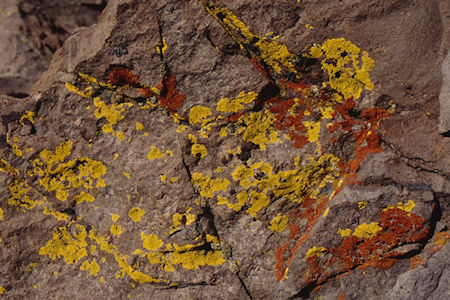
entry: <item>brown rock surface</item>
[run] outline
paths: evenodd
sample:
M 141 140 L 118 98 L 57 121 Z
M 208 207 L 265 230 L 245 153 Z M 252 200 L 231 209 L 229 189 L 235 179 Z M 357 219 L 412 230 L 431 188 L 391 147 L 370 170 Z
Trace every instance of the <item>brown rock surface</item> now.
M 6 94 L 21 97 L 25 97 L 30 94 L 30 90 L 37 80 L 38 76 L 48 68 L 53 54 L 62 44 L 67 37 L 80 27 L 88 27 L 95 23 L 98 15 L 105 6 L 106 1 L 100 0 L 45 0 L 41 1 L 35 0 L 6 0 L 0 2 L 0 38 L 2 42 L 0 46 L 0 94 Z
M 443 118 L 445 68 L 441 67 L 448 52 L 449 12 L 447 1 L 314 1 L 304 0 L 264 1 L 162 1 L 110 0 L 94 26 L 75 31 L 56 52 L 48 71 L 42 75 L 26 100 L 1 95 L 0 152 L 0 239 L 1 255 L 0 297 L 10 298 L 195 299 L 448 299 L 450 164 L 449 139 L 439 127 Z M 44 50 L 56 48 L 64 36 L 33 40 Z M 78 24 L 59 22 L 61 28 L 75 28 Z

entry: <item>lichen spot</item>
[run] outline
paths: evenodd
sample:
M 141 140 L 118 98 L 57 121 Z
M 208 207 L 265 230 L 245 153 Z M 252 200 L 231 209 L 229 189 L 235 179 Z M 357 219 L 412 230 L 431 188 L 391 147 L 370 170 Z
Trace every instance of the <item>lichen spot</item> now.
M 136 122 L 136 130 L 138 131 L 142 131 L 144 128 L 143 124 L 139 122 Z
M 133 208 L 129 210 L 128 215 L 134 223 L 135 222 L 140 222 L 142 217 L 145 213 L 146 212 L 142 209 L 138 207 L 133 207 Z
M 339 228 L 337 233 L 339 234 L 343 237 L 347 237 L 351 235 L 352 230 L 350 229 L 343 229 Z
M 146 235 L 144 232 L 141 232 L 141 238 L 143 241 L 143 247 L 148 250 L 152 251 L 156 251 L 157 250 L 163 246 L 163 244 L 162 240 L 159 239 L 157 235 L 153 234 Z
M 361 210 L 365 208 L 367 206 L 368 202 L 366 201 L 362 201 L 358 202 L 358 208 Z
M 216 110 L 222 112 L 235 113 L 239 111 L 244 110 L 245 108 L 244 104 L 247 104 L 252 102 L 256 100 L 258 95 L 257 93 L 251 92 L 247 94 L 246 95 L 245 91 L 241 91 L 239 95 L 234 99 L 231 100 L 227 98 L 224 98 L 220 99 L 217 105 Z
M 122 234 L 122 230 L 121 226 L 120 226 L 116 224 L 112 224 L 110 228 L 110 232 L 114 235 L 120 235 Z
M 385 211 L 389 209 L 397 208 L 405 211 L 408 212 L 412 211 L 412 210 L 415 206 L 415 202 L 413 200 L 409 200 L 408 203 L 404 203 L 400 202 L 396 205 L 392 205 L 382 210 Z
M 374 66 L 374 61 L 365 50 L 360 57 L 361 50 L 353 43 L 342 38 L 327 40 L 322 46 L 316 45 L 309 50 L 312 57 L 319 58 L 325 56 L 321 63 L 323 69 L 329 74 L 329 80 L 328 84 L 343 95 L 345 99 L 352 97 L 355 99 L 359 99 L 363 86 L 372 91 L 374 86 L 369 77 L 369 73 Z
M 321 122 L 319 121 L 316 122 L 312 121 L 304 121 L 303 124 L 307 129 L 306 136 L 307 134 L 308 140 L 309 142 L 314 143 L 312 142 L 317 142 L 319 137 Z
M 94 258 L 90 264 L 88 260 L 87 260 L 83 262 L 83 263 L 80 267 L 81 270 L 84 271 L 89 271 L 90 274 L 88 275 L 92 276 L 97 277 L 99 270 L 100 272 L 100 267 L 95 258 Z
M 319 256 L 323 254 L 327 249 L 323 247 L 317 247 L 315 246 L 311 248 L 307 251 L 306 258 L 309 258 L 315 256 Z
M 117 136 L 118 140 L 124 140 L 125 138 L 124 132 L 121 131 L 117 131 Z
M 161 150 L 154 146 L 152 146 L 150 151 L 148 152 L 147 157 L 150 160 L 159 159 L 164 157 L 164 153 Z
M 120 217 L 120 215 L 116 214 L 111 214 L 111 218 L 113 222 L 116 222 Z
M 204 119 L 205 119 L 210 115 L 212 114 L 210 108 L 198 105 L 191 108 L 189 114 L 189 122 L 192 124 L 196 124 Z
M 330 209 L 329 208 L 328 206 L 322 216 L 324 219 L 328 214 Z
M 162 174 L 161 176 L 160 174 L 161 181 L 164 182 L 167 180 L 167 174 Z
M 380 231 L 383 229 L 379 226 L 377 222 L 373 222 L 369 224 L 365 223 L 364 223 L 356 227 L 354 231 L 353 235 L 363 239 L 368 239 L 374 236 Z
M 267 228 L 276 232 L 280 232 L 284 231 L 287 227 L 288 225 L 288 221 L 289 221 L 287 216 L 283 214 L 279 213 L 271 220 L 269 228 Z
M 73 198 L 77 205 L 82 203 L 85 202 L 93 202 L 95 199 L 95 197 L 90 194 L 83 191 L 81 191 L 81 193 L 77 195 L 76 194 Z

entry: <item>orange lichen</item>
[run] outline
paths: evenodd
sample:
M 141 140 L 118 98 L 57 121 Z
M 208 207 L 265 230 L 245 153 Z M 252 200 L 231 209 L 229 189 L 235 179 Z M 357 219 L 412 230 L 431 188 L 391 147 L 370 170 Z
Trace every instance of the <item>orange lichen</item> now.
M 176 82 L 175 75 L 171 73 L 167 78 L 163 79 L 160 93 L 158 96 L 159 102 L 160 100 L 160 105 L 166 107 L 172 114 L 179 108 L 183 105 L 184 100 L 186 99 L 186 95 L 176 90 Z
M 341 244 L 327 250 L 326 253 L 332 254 L 329 259 L 322 261 L 317 257 L 311 257 L 308 261 L 313 271 L 319 265 L 326 269 L 332 268 L 334 273 L 342 273 L 357 267 L 364 269 L 370 266 L 374 266 L 380 268 L 390 268 L 396 261 L 396 256 L 401 255 L 389 250 L 405 243 L 416 243 L 422 241 L 427 235 L 429 231 L 429 227 L 425 227 L 425 219 L 418 215 L 396 208 L 380 211 L 380 231 L 377 226 L 374 234 L 368 235 L 364 234 L 360 237 L 354 235 L 346 237 Z M 328 278 L 323 274 L 311 276 L 312 272 L 311 269 L 307 274 L 306 279 L 310 282 L 314 281 L 319 284 Z
M 139 86 L 138 80 L 138 76 L 134 74 L 128 69 L 121 67 L 116 67 L 109 73 L 108 78 L 108 82 L 112 84 L 120 86 L 123 85 L 127 84 L 131 86 L 135 87 Z
M 418 266 L 424 263 L 426 261 L 421 257 L 419 256 L 421 255 L 415 255 L 417 256 L 413 256 L 410 261 L 410 270 L 412 270 L 416 268 Z

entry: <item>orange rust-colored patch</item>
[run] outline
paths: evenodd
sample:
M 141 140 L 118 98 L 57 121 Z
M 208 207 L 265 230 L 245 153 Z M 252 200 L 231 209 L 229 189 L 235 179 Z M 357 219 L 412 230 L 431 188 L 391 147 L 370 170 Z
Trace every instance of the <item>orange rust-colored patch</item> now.
M 343 292 L 340 292 L 339 295 L 339 300 L 344 300 L 344 296 Z
M 139 92 L 143 94 L 144 94 L 145 98 L 149 98 L 153 96 L 154 94 L 154 93 L 151 89 L 147 88 L 142 88 L 138 89 Z
M 437 252 L 441 250 L 444 245 L 448 242 L 448 239 L 450 239 L 450 235 L 449 231 L 444 231 L 446 232 L 439 232 L 435 234 L 434 235 L 431 241 L 425 248 L 428 251 Z
M 304 278 L 309 282 L 322 283 L 327 279 L 326 275 L 318 274 L 311 275 L 320 268 L 324 268 L 326 273 L 327 270 L 333 270 L 334 274 L 344 273 L 357 268 L 364 269 L 371 266 L 383 269 L 391 267 L 397 260 L 396 256 L 401 254 L 389 250 L 396 247 L 401 244 L 421 242 L 426 237 L 430 228 L 425 226 L 425 219 L 418 215 L 396 208 L 381 211 L 379 224 L 383 229 L 372 237 L 367 239 L 360 238 L 356 236 L 350 236 L 345 238 L 340 245 L 328 249 L 325 253 L 330 255 L 323 255 L 319 258 L 315 256 L 316 262 L 307 258 L 307 262 L 310 264 Z M 317 265 L 318 261 L 322 264 Z M 324 260 L 327 256 L 328 260 Z
M 252 58 L 251 61 L 255 69 L 261 73 L 269 82 L 273 82 L 273 80 L 270 75 L 266 68 L 262 59 L 260 56 L 256 56 Z
M 237 121 L 238 119 L 244 115 L 244 112 L 237 112 L 239 113 L 232 114 L 232 115 L 228 117 L 228 121 L 230 122 L 234 122 L 233 123 Z
M 162 80 L 162 84 L 161 91 L 159 97 L 160 105 L 166 107 L 173 114 L 178 108 L 182 106 L 185 99 L 186 99 L 186 95 L 176 90 L 176 82 L 175 75 L 171 73 L 168 77 Z
M 285 253 L 290 244 L 289 242 L 284 244 L 279 248 L 277 249 L 276 253 L 276 257 L 277 263 L 275 267 L 276 271 L 276 278 L 279 282 L 280 281 L 284 278 L 285 274 L 285 262 L 286 258 L 285 257 Z
M 116 67 L 109 73 L 108 77 L 108 81 L 112 84 L 121 86 L 127 84 L 131 86 L 135 87 L 139 86 L 138 77 L 138 76 L 134 74 L 128 69 L 121 67 Z
M 413 257 L 412 257 L 410 261 L 410 270 L 414 269 L 418 266 L 424 263 L 426 261 L 418 255 L 417 255 Z
M 380 259 L 374 259 L 367 262 L 358 267 L 360 268 L 358 269 L 364 270 L 371 266 L 376 267 L 380 269 L 387 269 L 393 266 L 398 259 L 390 258 L 382 258 Z
M 283 259 L 283 265 L 277 263 L 277 272 L 276 277 L 279 282 L 284 278 L 284 275 L 289 267 L 301 245 L 305 243 L 309 236 L 315 224 L 322 214 L 326 207 L 327 203 L 327 199 L 322 200 L 316 208 L 311 211 L 312 207 L 316 202 L 312 197 L 307 196 L 302 203 L 302 206 L 305 207 L 308 213 L 303 212 L 298 216 L 302 218 L 306 217 L 308 221 L 308 225 L 305 229 L 306 233 L 300 236 L 296 239 L 292 249 L 289 254 L 287 261 Z M 287 246 L 285 246 L 283 254 L 286 252 Z M 315 272 L 309 272 L 314 276 Z M 292 243 L 287 243 L 288 247 Z

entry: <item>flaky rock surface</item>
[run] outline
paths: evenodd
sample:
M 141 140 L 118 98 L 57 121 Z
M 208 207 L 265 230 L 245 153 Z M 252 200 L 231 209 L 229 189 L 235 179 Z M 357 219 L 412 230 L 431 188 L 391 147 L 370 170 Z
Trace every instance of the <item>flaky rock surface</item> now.
M 444 299 L 449 297 L 448 279 L 450 174 L 450 144 L 445 125 L 448 93 L 449 5 L 447 1 L 294 1 L 160 1 L 110 0 L 95 25 L 74 32 L 54 54 L 51 65 L 24 100 L 0 95 L 0 239 L 1 255 L 0 298 L 160 299 L 410 299 Z

